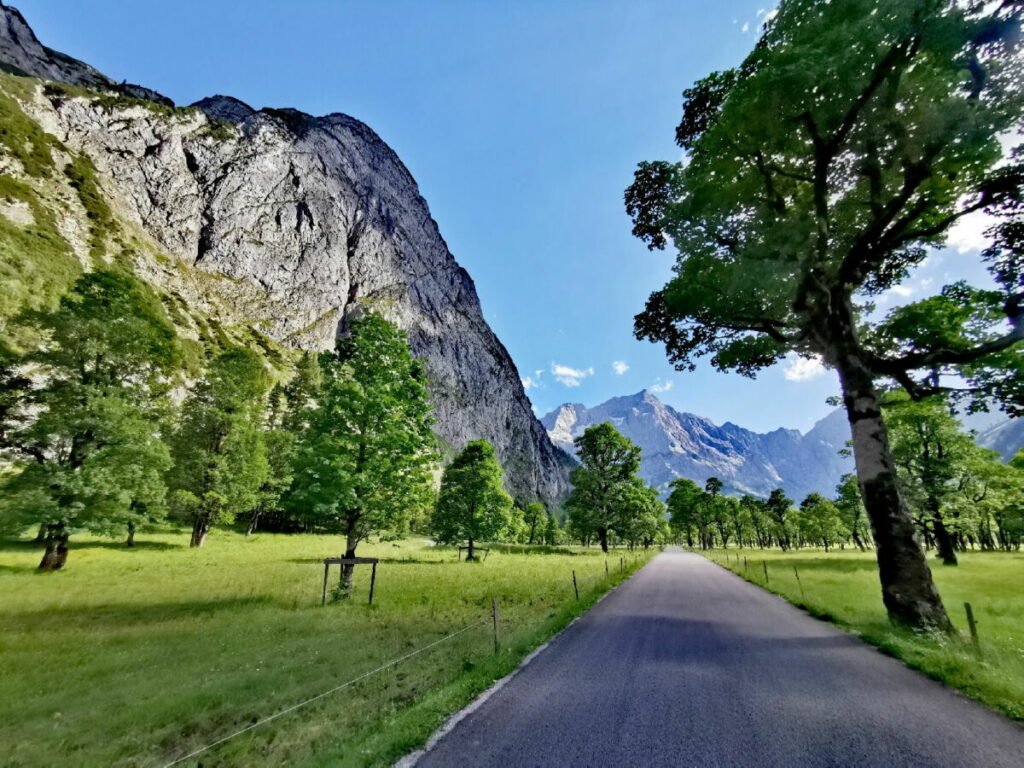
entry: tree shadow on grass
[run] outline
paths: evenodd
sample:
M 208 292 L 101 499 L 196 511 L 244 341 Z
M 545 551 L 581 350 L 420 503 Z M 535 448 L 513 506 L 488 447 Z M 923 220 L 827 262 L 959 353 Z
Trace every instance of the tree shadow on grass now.
M 76 544 L 73 538 L 70 543 L 70 550 L 104 549 L 122 551 L 128 553 L 139 551 L 164 551 L 188 548 L 186 543 L 175 543 L 156 541 L 136 540 L 133 546 L 129 547 L 122 541 L 98 542 L 85 542 Z
M 180 544 L 160 541 L 137 540 L 131 548 L 122 541 L 77 541 L 72 537 L 69 544 L 70 552 L 97 549 L 117 550 L 130 553 L 136 551 L 161 551 L 185 548 L 185 543 Z M 16 540 L 0 540 L 0 553 L 6 552 L 11 553 L 42 552 L 44 546 L 42 542 L 38 542 L 33 539 L 20 539 Z
M 379 557 L 380 565 L 408 565 L 419 564 L 440 565 L 448 563 L 448 560 L 406 558 L 396 557 L 392 558 L 386 557 Z M 319 558 L 292 558 L 285 561 L 290 563 L 323 565 L 324 556 Z M 340 555 L 331 555 L 325 557 L 340 557 Z
M 831 559 L 826 555 L 819 557 L 814 557 L 773 560 L 767 560 L 769 570 L 780 567 L 790 570 L 795 566 L 802 571 L 815 571 L 825 573 L 851 573 L 865 571 L 876 572 L 878 567 L 875 559 L 848 559 L 842 558 Z M 749 560 L 749 568 L 756 566 L 760 569 L 760 561 L 756 556 Z
M 87 630 L 93 627 L 136 627 L 140 625 L 170 622 L 185 618 L 192 619 L 210 618 L 221 613 L 265 606 L 275 602 L 269 597 L 244 597 L 174 602 L 146 603 L 108 603 L 96 605 L 70 606 L 15 612 L 4 615 L 4 623 L 11 631 L 37 629 L 52 625 L 55 621 L 59 621 L 78 630 Z

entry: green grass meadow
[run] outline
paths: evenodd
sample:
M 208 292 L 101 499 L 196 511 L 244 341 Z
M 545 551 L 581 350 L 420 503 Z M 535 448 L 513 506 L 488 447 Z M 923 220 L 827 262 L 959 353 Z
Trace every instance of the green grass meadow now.
M 961 564 L 952 568 L 929 558 L 934 578 L 950 617 L 960 632 L 961 639 L 950 639 L 899 629 L 889 623 L 882 604 L 874 553 L 851 550 L 838 551 L 804 550 L 784 553 L 778 550 L 729 549 L 700 553 L 757 584 L 765 587 L 764 564 L 768 570 L 767 588 L 814 615 L 831 621 L 926 674 L 948 684 L 1018 720 L 1024 720 L 1024 553 L 982 552 L 957 553 Z M 981 653 L 979 660 L 972 646 L 963 603 L 970 602 L 978 625 Z
M 23 541 L 0 544 L 0 744 L 0 766 L 163 766 L 199 747 L 411 652 L 475 621 L 483 623 L 401 664 L 250 731 L 180 765 L 259 766 L 385 766 L 422 744 L 447 715 L 461 707 L 655 553 L 613 551 L 607 560 L 598 549 L 495 546 L 484 563 L 457 562 L 455 550 L 419 540 L 361 545 L 359 556 L 381 557 L 373 607 L 366 604 L 370 568 L 357 567 L 353 600 L 320 606 L 324 557 L 338 556 L 342 541 L 337 537 L 259 534 L 250 538 L 218 529 L 202 549 L 189 550 L 187 533 L 140 534 L 135 548 L 85 536 L 75 537 L 65 572 L 36 574 L 40 549 Z M 490 610 L 492 596 L 500 603 L 500 652 L 495 653 Z M 571 571 L 576 570 L 581 600 L 575 600 Z M 620 554 L 626 557 L 625 573 L 618 574 Z

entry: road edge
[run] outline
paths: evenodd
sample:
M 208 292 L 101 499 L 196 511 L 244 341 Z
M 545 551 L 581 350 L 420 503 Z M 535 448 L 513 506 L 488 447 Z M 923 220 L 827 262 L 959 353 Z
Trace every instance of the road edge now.
M 443 723 L 435 730 L 421 748 L 405 755 L 392 764 L 392 768 L 412 768 L 463 720 L 481 707 L 545 650 L 567 632 L 579 621 L 586 616 L 599 604 L 649 565 L 659 555 L 655 555 L 646 563 L 603 594 L 582 613 L 574 618 L 565 626 L 528 654 L 515 669 L 493 683 L 466 706 L 447 717 Z

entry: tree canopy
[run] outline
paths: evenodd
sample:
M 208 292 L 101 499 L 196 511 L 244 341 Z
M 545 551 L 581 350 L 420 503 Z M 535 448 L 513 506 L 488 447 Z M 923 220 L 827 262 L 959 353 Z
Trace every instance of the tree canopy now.
M 492 445 L 484 439 L 469 442 L 445 469 L 439 494 L 432 518 L 432 529 L 437 540 L 444 543 L 467 541 L 469 560 L 474 560 L 476 543 L 497 537 L 507 526 L 513 502 L 503 485 L 503 472 Z
M 17 319 L 42 332 L 44 339 L 41 347 L 17 360 L 8 349 L 0 368 L 6 386 L 1 409 L 3 448 L 24 462 L 3 482 L 3 516 L 21 525 L 36 523 L 45 527 L 46 550 L 39 568 L 46 570 L 62 568 L 66 560 L 68 536 L 75 530 L 85 529 L 107 533 L 161 513 L 166 489 L 162 475 L 169 465 L 168 451 L 160 435 L 159 395 L 165 394 L 180 357 L 173 327 L 155 294 L 139 280 L 117 271 L 96 271 L 81 276 L 55 309 L 27 313 Z M 30 379 L 17 373 L 19 365 L 35 371 L 41 383 L 35 388 Z
M 297 441 L 293 483 L 287 502 L 323 530 L 342 533 L 346 538 L 345 557 L 354 557 L 358 543 L 370 535 L 403 533 L 416 510 L 430 504 L 432 488 L 430 473 L 437 459 L 431 411 L 421 363 L 412 357 L 403 331 L 377 311 L 368 310 L 349 324 L 348 335 L 339 340 L 336 350 L 319 356 L 319 378 L 311 370 L 296 382 L 294 398 L 309 398 L 310 405 L 298 419 L 304 426 Z M 351 584 L 351 566 L 343 568 L 344 584 Z
M 268 479 L 270 470 L 262 426 L 267 394 L 270 388 L 270 377 L 260 357 L 248 349 L 235 346 L 215 358 L 184 404 L 181 423 L 172 440 L 174 467 L 171 473 L 172 503 L 178 516 L 193 527 L 191 547 L 202 546 L 212 526 L 220 522 L 232 522 L 236 516 L 252 509 L 260 503 L 260 490 Z
M 1000 137 L 1020 127 L 1024 106 L 1024 58 L 1018 55 L 1023 10 L 1019 3 L 963 3 L 952 0 L 851 0 L 842 3 L 784 0 L 753 51 L 737 69 L 712 74 L 684 93 L 683 118 L 675 134 L 685 161 L 642 163 L 625 197 L 636 235 L 658 249 L 672 242 L 679 253 L 672 281 L 653 294 L 636 321 L 636 336 L 664 343 L 670 359 L 681 369 L 693 369 L 698 357 L 709 356 L 714 367 L 750 376 L 790 354 L 817 358 L 838 372 L 852 429 L 859 481 L 874 531 L 884 601 L 892 618 L 917 627 L 951 627 L 914 537 L 913 523 L 899 495 L 875 381 L 895 381 L 917 399 L 952 387 L 945 375 L 958 375 L 957 395 L 981 401 L 995 396 L 1010 410 L 1021 411 L 1024 325 L 1020 252 L 1024 166 L 1019 153 L 1004 163 Z M 999 290 L 954 285 L 876 321 L 871 298 L 901 283 L 960 219 L 978 210 L 999 217 L 986 258 Z

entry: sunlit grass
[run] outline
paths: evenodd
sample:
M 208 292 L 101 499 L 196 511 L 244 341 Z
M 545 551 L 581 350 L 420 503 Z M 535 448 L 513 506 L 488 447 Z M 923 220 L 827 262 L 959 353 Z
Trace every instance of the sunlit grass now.
M 5 766 L 46 766 L 56 764 L 158 766 L 257 720 L 335 686 L 473 622 L 487 619 L 482 625 L 396 667 L 241 736 L 184 765 L 372 765 L 385 765 L 421 744 L 442 719 L 513 668 L 526 653 L 564 625 L 618 581 L 619 556 L 626 556 L 626 575 L 650 556 L 616 551 L 608 558 L 611 575 L 599 550 L 494 547 L 485 563 L 459 563 L 454 549 L 434 547 L 422 540 L 361 545 L 359 555 L 380 557 L 373 607 L 366 605 L 369 567 L 358 567 L 352 601 L 321 608 L 322 558 L 339 555 L 339 538 L 261 534 L 248 539 L 231 532 L 215 531 L 202 550 L 187 549 L 187 534 L 140 535 L 136 549 L 83 536 L 73 545 L 66 572 L 36 574 L 39 549 L 17 541 L 0 547 L 0 738 Z M 494 654 L 493 627 L 488 619 L 492 596 L 499 600 L 501 653 Z M 575 601 L 571 571 L 576 570 L 582 599 Z
M 758 584 L 765 586 L 764 563 L 768 568 L 768 588 L 819 617 L 828 618 L 903 661 L 1017 719 L 1024 719 L 1024 553 L 980 552 L 958 553 L 961 565 L 949 568 L 930 558 L 933 575 L 950 616 L 963 637 L 951 640 L 897 629 L 888 622 L 882 604 L 874 552 L 805 550 L 785 553 L 778 550 L 730 549 L 727 554 L 720 550 L 702 554 Z M 982 656 L 979 661 L 972 647 L 963 603 L 971 603 L 978 626 Z

